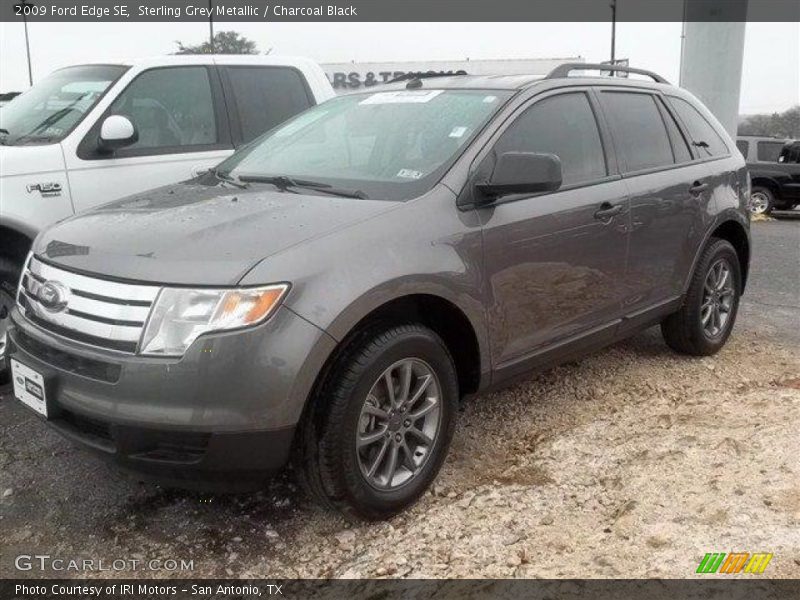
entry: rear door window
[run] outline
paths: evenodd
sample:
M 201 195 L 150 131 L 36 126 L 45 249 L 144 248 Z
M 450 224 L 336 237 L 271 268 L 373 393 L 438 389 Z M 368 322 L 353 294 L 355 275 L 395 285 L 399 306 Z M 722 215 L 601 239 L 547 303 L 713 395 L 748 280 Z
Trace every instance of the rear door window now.
M 624 173 L 672 165 L 676 163 L 666 126 L 653 96 L 647 93 L 640 93 L 608 91 L 601 94 L 604 108 L 610 120 L 616 147 L 622 158 Z
M 698 149 L 700 158 L 706 157 L 723 156 L 728 154 L 728 149 L 722 138 L 700 112 L 686 100 L 670 95 L 668 99 L 688 131 L 693 146 Z
M 233 99 L 241 127 L 241 142 L 246 143 L 313 105 L 303 77 L 297 70 L 287 67 L 232 66 L 225 68 L 234 98 Z
M 777 162 L 784 145 L 784 142 L 776 141 L 778 142 L 757 142 L 757 155 L 758 161 L 765 162 Z
M 594 113 L 585 92 L 561 94 L 543 99 L 535 103 L 513 122 L 498 141 L 495 147 L 496 154 L 512 151 L 556 154 L 561 161 L 564 186 L 604 178 L 607 174 L 604 151 Z

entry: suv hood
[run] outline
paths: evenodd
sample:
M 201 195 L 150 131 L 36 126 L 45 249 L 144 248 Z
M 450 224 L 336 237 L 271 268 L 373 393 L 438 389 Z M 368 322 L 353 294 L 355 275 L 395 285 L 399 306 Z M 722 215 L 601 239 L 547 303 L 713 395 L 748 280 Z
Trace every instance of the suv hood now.
M 258 262 L 287 248 L 365 219 L 397 206 L 395 202 L 281 192 L 268 185 L 256 185 L 247 189 L 235 189 L 227 185 L 204 185 L 197 180 L 168 186 L 125 198 L 63 221 L 40 234 L 34 245 L 35 254 L 50 262 L 72 269 L 126 280 L 187 285 L 235 285 Z

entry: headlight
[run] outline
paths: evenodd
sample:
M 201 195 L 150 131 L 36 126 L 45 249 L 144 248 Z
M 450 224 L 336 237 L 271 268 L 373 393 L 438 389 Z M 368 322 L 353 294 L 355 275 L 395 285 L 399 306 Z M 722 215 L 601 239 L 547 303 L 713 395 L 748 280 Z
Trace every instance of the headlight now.
M 163 356 L 182 356 L 195 339 L 204 333 L 242 328 L 256 325 L 266 320 L 279 304 L 289 287 L 287 283 L 255 288 L 227 289 L 194 289 L 162 288 L 153 306 L 141 340 L 140 354 Z

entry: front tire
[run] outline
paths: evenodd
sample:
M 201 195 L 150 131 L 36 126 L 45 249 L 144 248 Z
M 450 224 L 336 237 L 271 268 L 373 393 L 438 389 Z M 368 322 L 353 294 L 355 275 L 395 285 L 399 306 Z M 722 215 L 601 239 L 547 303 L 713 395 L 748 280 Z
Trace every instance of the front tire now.
M 7 335 L 6 331 L 10 321 L 10 312 L 15 302 L 16 287 L 19 280 L 19 267 L 10 260 L 6 258 L 0 257 L 0 385 L 6 384 L 10 379 L 10 370 L 6 356 L 7 350 Z
M 722 348 L 730 335 L 736 318 L 742 286 L 741 272 L 738 257 L 734 248 L 727 240 L 711 238 L 697 265 L 687 294 L 682 307 L 663 321 L 661 325 L 663 337 L 670 348 L 679 353 L 700 356 L 713 355 Z
M 458 404 L 458 387 L 455 367 L 447 347 L 434 332 L 420 325 L 411 324 L 373 329 L 363 334 L 347 348 L 330 370 L 301 426 L 300 468 L 304 485 L 322 503 L 338 510 L 351 519 L 377 520 L 389 518 L 416 502 L 434 480 L 445 458 L 454 431 Z

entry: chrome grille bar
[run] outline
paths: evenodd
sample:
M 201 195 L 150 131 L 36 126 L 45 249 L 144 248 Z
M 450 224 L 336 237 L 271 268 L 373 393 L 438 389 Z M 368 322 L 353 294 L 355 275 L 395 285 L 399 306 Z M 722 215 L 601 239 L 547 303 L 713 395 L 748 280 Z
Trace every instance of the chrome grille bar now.
M 135 351 L 152 305 L 160 290 L 159 286 L 127 284 L 78 274 L 49 265 L 32 256 L 28 261 L 21 280 L 18 296 L 18 305 L 22 313 L 36 324 L 61 336 L 92 345 L 131 353 Z M 69 291 L 66 306 L 59 310 L 48 309 L 42 301 L 39 294 L 45 282 L 58 283 Z

